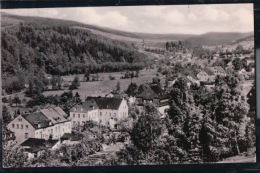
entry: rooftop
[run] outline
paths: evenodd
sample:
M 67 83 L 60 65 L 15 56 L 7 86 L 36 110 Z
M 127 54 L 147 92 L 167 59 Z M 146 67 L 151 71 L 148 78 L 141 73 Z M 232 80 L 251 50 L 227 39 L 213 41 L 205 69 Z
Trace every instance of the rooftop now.
M 49 124 L 50 120 L 41 112 L 35 112 L 33 113 L 22 115 L 24 119 L 25 118 L 34 128 L 38 129 L 39 128 L 44 128 L 49 126 Z
M 216 69 L 218 72 L 225 73 L 225 70 L 220 66 L 215 66 L 213 67 L 209 67 L 209 71 L 210 70 L 214 72 Z
M 122 101 L 122 99 L 120 98 L 110 97 L 112 98 L 108 97 L 89 97 L 85 100 L 88 101 L 92 101 L 96 102 L 97 105 L 99 109 L 110 109 L 117 110 L 119 107 Z
M 79 105 L 75 105 L 71 110 L 71 111 L 84 112 L 85 112 L 96 109 L 108 109 L 117 110 L 119 107 L 122 101 L 122 98 L 108 97 L 87 97 L 86 99 L 83 103 Z
M 29 138 L 21 144 L 22 147 L 26 147 L 26 150 L 30 152 L 35 152 L 48 148 L 52 148 L 56 143 L 57 145 L 58 140 L 48 140 L 33 138 Z
M 68 120 L 65 118 L 66 114 L 61 108 L 57 107 L 47 107 L 49 108 L 42 109 L 39 111 L 33 113 L 22 115 L 33 127 L 37 129 L 42 128 L 44 128 L 50 126 L 50 122 L 53 124 L 62 123 L 60 122 L 65 122 Z
M 141 98 L 147 100 L 151 100 L 157 98 L 159 98 L 158 94 L 157 94 L 150 88 L 146 88 L 146 89 L 142 91 L 142 92 L 137 95 L 138 98 Z

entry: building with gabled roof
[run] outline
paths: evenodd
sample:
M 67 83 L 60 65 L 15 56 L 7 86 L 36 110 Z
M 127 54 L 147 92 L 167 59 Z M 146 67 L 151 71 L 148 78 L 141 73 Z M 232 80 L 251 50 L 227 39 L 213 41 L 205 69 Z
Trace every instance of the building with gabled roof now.
M 154 90 L 149 86 L 144 86 L 141 92 L 139 92 L 136 96 L 136 102 L 138 107 L 142 109 L 145 104 L 148 103 L 153 103 L 157 108 L 159 112 L 163 115 L 165 115 L 165 112 L 168 108 L 169 110 L 169 99 L 167 95 L 164 91 L 157 92 Z
M 48 139 L 58 139 L 65 133 L 71 133 L 71 128 L 72 130 L 70 118 L 68 120 L 66 114 L 61 108 L 57 107 L 47 107 L 49 108 L 42 109 L 36 112 L 28 114 L 23 114 L 18 116 L 10 122 L 7 126 L 8 129 L 14 133 L 16 139 L 15 140 L 19 143 L 29 138 Z
M 198 80 L 203 82 L 207 82 L 209 80 L 209 76 L 208 73 L 207 73 L 204 71 L 200 71 L 197 75 Z
M 85 100 L 88 101 L 94 101 L 97 105 L 99 109 L 110 109 L 114 110 L 118 109 L 122 101 L 122 99 L 121 98 L 111 97 L 112 98 L 106 97 L 89 97 Z
M 37 157 L 41 154 L 44 150 L 49 149 L 53 150 L 58 148 L 60 144 L 60 141 L 58 140 L 53 140 L 49 139 L 49 140 L 34 138 L 28 138 L 28 139 L 21 143 L 20 145 L 25 151 L 25 155 L 26 153 L 29 159 Z
M 218 76 L 216 75 L 222 76 L 226 76 L 226 73 L 224 69 L 220 66 L 215 66 L 213 67 L 209 67 L 209 71 L 210 70 L 213 72 L 214 76 Z
M 112 129 L 116 129 L 117 127 L 117 123 L 121 120 L 126 119 L 128 116 L 128 106 L 126 100 L 122 98 L 110 97 L 89 97 L 81 104 L 75 105 L 70 111 L 70 119 L 71 117 L 73 127 L 83 126 L 86 122 L 91 121 L 95 122 L 102 125 L 110 127 Z

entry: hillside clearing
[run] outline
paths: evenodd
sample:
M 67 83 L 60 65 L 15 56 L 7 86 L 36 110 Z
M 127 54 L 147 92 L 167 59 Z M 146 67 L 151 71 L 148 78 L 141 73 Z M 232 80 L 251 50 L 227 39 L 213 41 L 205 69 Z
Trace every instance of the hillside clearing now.
M 126 90 L 131 82 L 131 79 L 119 79 L 125 74 L 120 72 L 119 72 L 116 72 L 112 73 L 99 73 L 99 77 L 102 81 L 95 81 L 83 82 L 83 74 L 79 75 L 77 75 L 81 81 L 79 89 L 73 90 L 74 95 L 77 91 L 81 97 L 81 99 L 83 99 L 89 96 L 104 96 L 109 93 L 114 89 L 116 88 L 116 85 L 119 80 L 120 84 L 121 90 Z M 147 70 L 144 70 L 140 71 L 140 74 L 138 78 L 133 78 L 132 81 L 138 85 L 146 83 L 152 82 L 153 77 L 157 76 L 156 75 L 156 69 Z M 59 90 L 57 91 L 46 91 L 43 93 L 45 96 L 54 95 L 60 95 L 65 91 L 69 91 L 67 90 Z M 76 75 L 71 75 L 67 76 L 63 76 L 62 78 L 66 81 L 72 81 Z M 117 79 L 113 80 L 109 80 L 110 75 L 114 76 Z

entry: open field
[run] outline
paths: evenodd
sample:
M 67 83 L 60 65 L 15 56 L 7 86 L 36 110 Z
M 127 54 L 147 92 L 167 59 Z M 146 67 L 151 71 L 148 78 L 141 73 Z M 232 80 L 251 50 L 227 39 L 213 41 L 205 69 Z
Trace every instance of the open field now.
M 97 81 L 83 82 L 83 75 L 78 75 L 81 82 L 79 88 L 73 91 L 74 95 L 77 91 L 78 92 L 82 99 L 89 96 L 104 96 L 109 93 L 114 89 L 115 89 L 118 81 L 120 82 L 121 91 L 126 90 L 131 82 L 131 79 L 120 79 L 120 77 L 125 74 L 120 72 L 119 72 L 116 72 L 112 73 L 99 73 L 99 78 L 100 76 L 101 81 Z M 156 76 L 156 69 L 147 70 L 141 70 L 138 78 L 133 78 L 132 81 L 133 82 L 139 85 L 141 84 L 148 83 L 152 81 L 152 78 Z M 59 90 L 57 91 L 47 91 L 43 93 L 45 96 L 52 95 L 61 95 L 65 90 Z M 70 75 L 68 76 L 63 76 L 64 81 L 71 81 L 74 79 L 75 75 Z M 115 80 L 111 80 L 109 79 L 109 75 L 113 75 L 116 79 Z

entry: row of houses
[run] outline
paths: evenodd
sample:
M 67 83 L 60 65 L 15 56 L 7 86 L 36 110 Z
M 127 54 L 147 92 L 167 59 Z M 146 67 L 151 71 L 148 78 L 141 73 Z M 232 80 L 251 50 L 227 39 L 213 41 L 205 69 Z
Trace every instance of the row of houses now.
M 67 136 L 71 136 L 73 131 L 74 127 L 82 126 L 91 121 L 101 125 L 106 126 L 112 129 L 117 129 L 118 123 L 128 117 L 128 106 L 126 100 L 122 98 L 91 97 L 88 97 L 84 103 L 76 105 L 70 110 L 70 114 L 69 116 L 59 107 L 49 106 L 45 108 L 32 113 L 22 114 L 13 119 L 7 126 L 7 130 L 13 133 L 15 137 L 16 146 L 20 146 L 24 148 L 30 159 L 31 158 L 37 156 L 44 149 L 54 149 L 62 143 L 64 139 L 67 139 Z
M 48 140 L 49 139 L 59 139 L 66 133 L 71 133 L 73 127 L 80 126 L 84 125 L 87 121 L 93 121 L 102 125 L 110 127 L 112 129 L 117 128 L 117 122 L 124 119 L 128 118 L 128 106 L 126 100 L 122 98 L 106 97 L 88 97 L 84 103 L 76 105 L 70 110 L 70 116 L 68 117 L 66 113 L 59 107 L 54 107 L 50 106 L 46 108 L 32 113 L 26 114 L 22 114 L 18 116 L 10 122 L 7 126 L 8 130 L 12 131 L 15 135 L 17 141 L 23 141 L 29 138 L 36 138 Z

